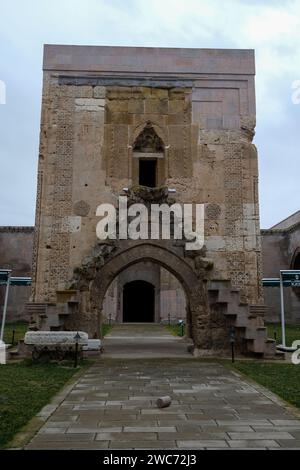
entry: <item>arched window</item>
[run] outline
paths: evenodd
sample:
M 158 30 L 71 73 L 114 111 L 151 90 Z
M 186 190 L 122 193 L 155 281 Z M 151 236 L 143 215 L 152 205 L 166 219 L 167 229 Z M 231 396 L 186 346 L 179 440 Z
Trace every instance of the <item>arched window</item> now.
M 135 141 L 133 148 L 133 176 L 134 184 L 151 187 L 156 187 L 163 184 L 164 176 L 164 145 L 162 140 L 155 131 L 151 122 L 148 122 Z

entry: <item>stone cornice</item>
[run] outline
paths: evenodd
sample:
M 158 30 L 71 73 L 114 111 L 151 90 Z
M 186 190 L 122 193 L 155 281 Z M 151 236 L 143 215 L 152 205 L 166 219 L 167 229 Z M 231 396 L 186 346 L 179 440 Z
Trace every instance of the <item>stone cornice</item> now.
M 202 74 L 238 74 L 254 76 L 255 72 L 254 57 L 254 50 L 248 49 L 212 49 L 133 47 L 97 46 L 53 45 L 45 44 L 44 51 L 43 70 L 73 72 L 99 72 L 103 73 L 112 72 L 124 73 L 131 72 L 137 73 L 166 74 L 174 73 L 178 76 L 185 73 Z
M 297 230 L 298 229 L 300 229 L 300 222 L 297 222 L 297 223 L 287 228 L 283 229 L 261 229 L 261 235 L 269 235 L 286 234 L 291 233 Z

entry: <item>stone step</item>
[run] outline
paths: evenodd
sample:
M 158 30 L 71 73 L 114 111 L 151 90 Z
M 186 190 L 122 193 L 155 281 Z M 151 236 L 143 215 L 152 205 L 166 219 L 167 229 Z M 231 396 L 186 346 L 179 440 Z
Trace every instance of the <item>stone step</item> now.
M 239 330 L 239 336 L 245 339 L 247 343 L 249 352 L 256 354 L 263 355 L 267 354 L 270 357 L 274 357 L 276 353 L 276 345 L 267 342 L 267 331 L 265 327 L 257 325 L 263 324 L 262 320 L 266 313 L 267 309 L 266 305 L 256 304 L 249 305 L 247 302 L 242 301 L 240 297 L 240 290 L 236 288 L 230 288 L 230 284 L 223 281 L 212 281 L 208 287 L 208 298 L 210 306 L 223 305 L 224 314 L 232 326 Z
M 261 340 L 248 339 L 247 342 L 248 351 L 253 353 L 257 353 L 261 354 L 264 353 L 265 349 L 265 340 Z
M 225 303 L 230 303 L 232 302 L 237 303 L 239 300 L 240 294 L 239 296 L 239 291 L 234 289 L 231 289 L 227 286 L 221 285 L 220 286 L 218 281 L 214 281 L 209 285 L 208 289 L 208 293 L 209 301 L 211 304 L 220 303 L 224 304 Z
M 20 355 L 19 354 L 19 353 L 17 349 L 10 349 L 8 352 L 9 358 L 14 358 Z
M 257 339 L 264 338 L 266 341 L 267 337 L 267 331 L 265 327 L 247 327 L 245 331 L 245 339 Z
M 259 317 L 257 316 L 263 317 L 265 316 L 268 310 L 268 308 L 266 305 L 254 304 L 250 304 L 249 307 L 249 316 L 252 317 Z
M 47 303 L 41 303 L 29 302 L 25 304 L 25 309 L 27 313 L 31 314 L 35 314 L 44 313 L 47 309 L 48 306 Z

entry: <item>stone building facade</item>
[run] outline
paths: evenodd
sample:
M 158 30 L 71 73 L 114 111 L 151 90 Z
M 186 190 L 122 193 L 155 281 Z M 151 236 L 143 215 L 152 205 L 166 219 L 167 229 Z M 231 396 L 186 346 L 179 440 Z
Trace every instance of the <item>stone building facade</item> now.
M 0 269 L 10 269 L 12 272 L 12 276 L 19 276 L 24 277 L 31 276 L 31 271 L 33 244 L 34 227 L 8 227 L 0 227 Z M 14 321 L 29 320 L 29 316 L 25 308 L 30 296 L 30 287 L 22 286 L 21 287 L 11 286 L 10 291 L 7 313 L 7 319 L 9 322 Z M 3 303 L 4 305 L 5 287 L 0 285 L 0 312 L 2 313 Z
M 269 229 L 261 230 L 262 240 L 263 266 L 263 274 L 265 278 L 279 278 L 280 270 L 296 269 L 300 269 L 300 210 L 293 214 Z M 300 325 L 300 289 L 296 287 L 294 288 L 289 287 L 284 289 L 285 311 L 287 323 Z M 268 308 L 266 315 L 266 319 L 271 322 L 278 323 L 280 320 L 280 289 L 276 287 L 264 287 L 264 293 L 265 301 Z
M 182 49 L 73 46 L 46 45 L 44 51 L 44 70 L 35 239 L 33 261 L 33 281 L 31 311 L 33 315 L 33 327 L 59 329 L 81 328 L 87 331 L 91 337 L 99 337 L 101 321 L 111 311 L 118 321 L 162 321 L 172 312 L 186 318 L 188 333 L 195 345 L 195 354 L 208 354 L 229 349 L 229 332 L 234 328 L 238 347 L 245 353 L 265 354 L 274 352 L 274 344 L 267 339 L 263 322 L 264 308 L 261 282 L 261 254 L 259 218 L 257 153 L 252 141 L 255 125 L 254 54 L 253 50 Z M 205 246 L 199 251 L 186 251 L 184 243 L 172 240 L 121 240 L 101 241 L 96 237 L 97 208 L 102 202 L 117 205 L 118 195 L 128 195 L 129 203 L 182 203 L 205 204 Z M 131 317 L 138 301 L 140 306 Z

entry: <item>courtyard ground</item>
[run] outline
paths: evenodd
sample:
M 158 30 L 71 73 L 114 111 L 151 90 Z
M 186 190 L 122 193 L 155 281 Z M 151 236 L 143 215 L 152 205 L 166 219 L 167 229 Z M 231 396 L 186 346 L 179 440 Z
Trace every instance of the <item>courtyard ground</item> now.
M 170 333 L 163 325 L 152 323 L 136 323 L 124 324 L 115 324 L 111 331 L 105 336 L 104 343 L 104 348 L 105 352 L 103 356 L 105 358 L 148 358 L 163 357 L 167 358 L 176 357 L 189 358 L 191 357 L 187 350 L 188 343 L 182 338 Z
M 241 372 L 272 391 L 288 402 L 300 409 L 300 367 L 286 361 L 285 363 L 279 362 L 267 362 L 256 360 L 258 361 L 238 361 L 234 364 L 234 368 L 238 371 Z
M 136 329 L 130 330 L 124 325 L 123 336 L 120 328 L 113 329 L 104 342 L 106 353 L 79 378 L 60 404 L 51 410 L 45 423 L 36 435 L 27 445 L 27 449 L 121 449 L 144 448 L 148 449 L 195 448 L 205 449 L 242 448 L 300 448 L 300 421 L 295 412 L 287 407 L 272 393 L 218 362 L 194 359 L 190 356 L 182 356 L 180 348 L 185 342 L 161 330 L 158 324 L 156 331 L 145 328 L 145 335 Z M 172 401 L 170 408 L 158 409 L 155 404 L 157 397 L 170 394 Z M 166 346 L 159 350 L 163 343 L 168 345 L 175 356 L 165 358 Z M 151 337 L 156 339 L 153 358 L 148 347 Z M 122 350 L 128 357 L 118 358 L 117 342 Z M 178 341 L 178 356 L 175 355 L 174 338 Z M 143 343 L 147 345 L 144 358 L 141 353 Z M 136 358 L 138 350 L 141 358 Z
M 47 404 L 50 400 L 73 375 L 77 371 L 72 364 L 67 365 L 47 364 L 34 364 L 30 361 L 24 361 L 17 363 L 12 363 L 5 365 L 0 365 L 0 448 L 4 447 L 21 428 Z

